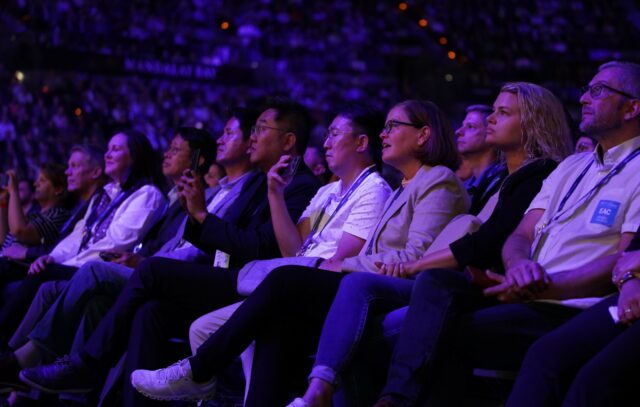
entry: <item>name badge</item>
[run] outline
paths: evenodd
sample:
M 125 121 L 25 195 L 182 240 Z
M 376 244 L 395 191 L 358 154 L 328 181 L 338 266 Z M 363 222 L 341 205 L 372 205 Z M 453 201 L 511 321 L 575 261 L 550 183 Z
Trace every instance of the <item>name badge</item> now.
M 230 261 L 230 255 L 224 252 L 217 250 L 216 250 L 214 258 L 214 261 L 213 266 L 227 269 L 229 267 Z
M 601 200 L 595 210 L 591 219 L 591 223 L 601 224 L 609 227 L 613 225 L 620 207 L 620 202 L 613 201 L 607 200 Z

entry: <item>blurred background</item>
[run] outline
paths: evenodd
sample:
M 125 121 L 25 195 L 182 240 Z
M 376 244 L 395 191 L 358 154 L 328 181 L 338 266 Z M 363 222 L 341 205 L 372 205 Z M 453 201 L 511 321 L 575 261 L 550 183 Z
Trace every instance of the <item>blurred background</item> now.
M 147 134 L 156 148 L 164 149 L 174 127 L 184 124 L 201 126 L 217 134 L 223 126 L 226 107 L 254 103 L 269 95 L 286 94 L 310 107 L 317 122 L 316 138 L 323 133 L 335 107 L 346 101 L 364 101 L 385 110 L 403 98 L 428 98 L 441 106 L 456 125 L 463 118 L 465 105 L 480 103 L 491 104 L 503 82 L 523 79 L 544 85 L 557 93 L 575 119 L 579 119 L 579 88 L 587 83 L 600 63 L 613 59 L 640 61 L 640 6 L 633 0 L 492 0 L 338 1 L 124 0 L 59 0 L 53 1 L 3 0 L 0 5 L 0 169 L 13 168 L 33 177 L 40 163 L 54 160 L 64 162 L 71 145 L 84 142 L 103 143 L 119 127 L 133 127 Z

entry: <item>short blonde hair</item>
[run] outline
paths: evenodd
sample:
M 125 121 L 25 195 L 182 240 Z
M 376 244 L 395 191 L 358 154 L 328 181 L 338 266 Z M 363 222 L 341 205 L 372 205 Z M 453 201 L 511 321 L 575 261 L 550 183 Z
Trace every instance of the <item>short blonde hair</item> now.
M 544 87 L 535 84 L 524 82 L 515 82 L 505 84 L 500 91 L 516 95 L 521 116 L 522 143 L 528 159 L 539 158 L 550 159 L 560 161 L 573 152 L 573 143 L 567 117 L 563 105 L 553 93 Z

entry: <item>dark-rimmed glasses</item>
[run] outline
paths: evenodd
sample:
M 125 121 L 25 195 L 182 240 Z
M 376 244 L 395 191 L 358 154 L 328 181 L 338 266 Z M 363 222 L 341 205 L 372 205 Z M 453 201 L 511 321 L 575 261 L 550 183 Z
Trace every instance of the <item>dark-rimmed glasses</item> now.
M 419 129 L 423 127 L 424 126 L 413 123 L 400 121 L 393 120 L 390 120 L 385 123 L 385 124 L 383 128 L 382 133 L 387 134 L 389 134 L 393 129 L 394 128 L 401 125 L 413 127 Z
M 597 83 L 593 85 L 587 85 L 581 88 L 581 93 L 584 94 L 588 92 L 593 99 L 598 99 L 604 97 L 603 90 L 606 89 L 611 92 L 617 93 L 630 99 L 639 99 L 639 98 L 628 93 L 612 87 L 608 85 L 601 83 Z

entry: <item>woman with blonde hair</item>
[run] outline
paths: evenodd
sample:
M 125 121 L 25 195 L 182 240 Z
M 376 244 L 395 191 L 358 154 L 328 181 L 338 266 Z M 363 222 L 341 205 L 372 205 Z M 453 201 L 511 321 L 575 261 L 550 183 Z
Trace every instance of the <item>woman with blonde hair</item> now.
M 495 199 L 491 200 L 478 217 L 487 219 L 474 234 L 459 233 L 462 237 L 438 250 L 430 250 L 417 261 L 379 263 L 379 274 L 357 273 L 344 277 L 325 322 L 308 388 L 303 398 L 296 399 L 290 407 L 319 406 L 330 406 L 334 392 L 340 383 L 349 383 L 345 378 L 353 373 L 350 368 L 355 354 L 362 352 L 360 344 L 367 332 L 382 332 L 382 316 L 397 309 L 385 322 L 387 330 L 400 330 L 400 322 L 407 311 L 406 305 L 418 300 L 426 300 L 431 307 L 421 307 L 419 315 L 404 322 L 394 357 L 399 354 L 403 359 L 393 361 L 388 383 L 389 393 L 396 399 L 384 401 L 402 406 L 415 404 L 421 381 L 413 381 L 412 372 L 423 370 L 423 361 L 430 361 L 432 352 L 443 331 L 438 328 L 449 322 L 452 313 L 451 302 L 459 295 L 483 306 L 482 291 L 478 285 L 472 283 L 469 274 L 462 272 L 468 267 L 502 270 L 500 254 L 502 244 L 518 224 L 530 202 L 540 189 L 544 179 L 572 149 L 570 132 L 561 103 L 549 90 L 531 83 L 518 82 L 506 84 L 502 87 L 493 107 L 494 111 L 487 118 L 486 142 L 502 152 L 509 173 Z M 421 293 L 424 283 L 430 284 L 435 281 L 442 292 L 437 296 L 426 297 Z M 348 405 L 371 404 L 372 400 L 367 400 L 365 390 L 358 389 L 359 400 L 349 399 Z M 460 223 L 455 223 L 454 229 L 460 227 Z M 373 355 L 363 354 L 369 359 Z

